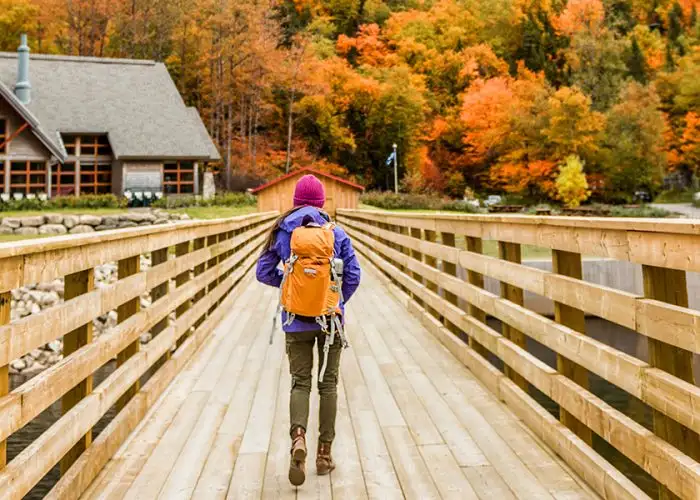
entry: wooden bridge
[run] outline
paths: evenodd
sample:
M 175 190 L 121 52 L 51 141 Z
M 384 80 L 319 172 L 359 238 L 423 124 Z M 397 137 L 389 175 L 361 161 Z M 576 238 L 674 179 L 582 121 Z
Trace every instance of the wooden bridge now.
M 274 290 L 258 285 L 250 272 L 275 213 L 66 237 L 0 245 L 0 498 L 231 498 L 480 498 L 700 498 L 700 391 L 692 370 L 700 349 L 700 312 L 688 307 L 687 276 L 700 271 L 700 226 L 699 222 L 544 217 L 407 214 L 373 211 L 339 211 L 338 219 L 352 237 L 364 271 L 361 289 L 349 304 L 348 334 L 351 345 L 342 358 L 335 457 L 340 467 L 329 476 L 316 477 L 310 456 L 308 482 L 297 491 L 287 483 L 289 374 L 281 332 L 270 347 L 267 340 L 276 298 Z M 582 256 L 634 263 L 644 279 L 644 293 L 632 293 L 582 280 Z M 65 281 L 65 302 L 42 312 L 10 323 L 11 290 L 27 285 L 60 279 Z M 13 388 L 7 368 L 14 359 L 62 336 L 64 360 Z M 585 333 L 587 315 L 627 328 L 648 346 L 648 356 L 625 353 Z M 51 424 L 27 446 L 8 454 L 6 444 L 26 432 L 52 408 L 58 409 Z M 552 271 L 520 264 L 525 245 L 551 249 Z M 94 268 L 117 261 L 118 281 L 95 288 Z M 525 291 L 554 303 L 553 319 L 525 307 Z M 118 325 L 93 339 L 92 320 L 116 309 Z M 612 386 L 639 411 L 605 400 L 599 387 Z M 485 276 L 501 281 L 499 294 L 484 289 Z M 152 266 L 140 270 L 140 256 L 150 253 Z M 140 296 L 150 292 L 151 306 L 140 309 Z M 139 337 L 150 332 L 153 340 L 141 347 Z M 114 365 L 106 377 L 95 375 Z M 313 410 L 310 429 L 318 425 Z

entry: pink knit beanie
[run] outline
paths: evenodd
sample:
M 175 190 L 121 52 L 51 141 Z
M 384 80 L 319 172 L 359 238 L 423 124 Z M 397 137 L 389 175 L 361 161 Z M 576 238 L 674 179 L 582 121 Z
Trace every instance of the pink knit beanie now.
M 319 208 L 323 208 L 325 201 L 325 190 L 323 185 L 320 180 L 313 175 L 307 174 L 302 177 L 296 184 L 294 196 L 294 206 L 310 205 Z

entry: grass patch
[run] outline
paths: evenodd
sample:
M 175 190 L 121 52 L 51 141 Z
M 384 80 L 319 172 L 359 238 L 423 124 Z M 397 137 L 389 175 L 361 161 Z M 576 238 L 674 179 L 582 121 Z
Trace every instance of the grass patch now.
M 29 235 L 11 234 L 6 235 L 0 235 L 0 243 L 9 242 L 13 242 L 30 239 L 37 239 L 46 238 L 52 235 Z
M 655 199 L 654 202 L 657 203 L 689 203 L 693 202 L 694 191 L 686 190 L 669 190 L 661 192 Z
M 202 206 L 200 207 L 191 207 L 167 210 L 168 212 L 180 214 L 186 214 L 193 219 L 198 219 L 207 220 L 225 218 L 249 214 L 257 211 L 256 206 Z

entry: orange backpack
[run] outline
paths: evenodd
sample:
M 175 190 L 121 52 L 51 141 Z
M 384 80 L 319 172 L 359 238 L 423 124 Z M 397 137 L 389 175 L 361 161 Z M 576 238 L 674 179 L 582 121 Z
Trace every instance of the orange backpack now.
M 300 316 L 318 318 L 335 314 L 341 314 L 340 307 L 340 291 L 334 271 L 334 223 L 328 223 L 322 226 L 316 224 L 298 227 L 292 232 L 290 245 L 291 249 L 291 254 L 284 266 L 284 278 L 282 286 L 280 303 L 285 311 L 291 316 Z
M 282 309 L 287 313 L 286 325 L 291 324 L 297 316 L 313 318 L 326 336 L 324 347 L 324 357 L 319 377 L 321 383 L 325 372 L 330 346 L 334 344 L 336 334 L 340 337 L 343 348 L 348 346 L 343 330 L 341 316 L 343 260 L 334 258 L 335 237 L 334 232 L 335 224 L 330 222 L 321 226 L 314 223 L 300 226 L 293 230 L 290 243 L 291 252 L 289 258 L 284 264 L 284 274 L 280 288 L 280 302 L 273 323 L 270 341 L 272 343 L 277 318 Z

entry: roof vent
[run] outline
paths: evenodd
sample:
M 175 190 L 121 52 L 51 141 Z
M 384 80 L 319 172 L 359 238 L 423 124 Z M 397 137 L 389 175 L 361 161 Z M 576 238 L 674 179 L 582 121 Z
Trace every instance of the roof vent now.
M 31 99 L 31 85 L 29 79 L 29 54 L 30 50 L 27 41 L 27 35 L 22 33 L 20 46 L 18 48 L 18 65 L 17 82 L 15 86 L 15 93 L 19 100 L 25 105 L 30 103 Z

